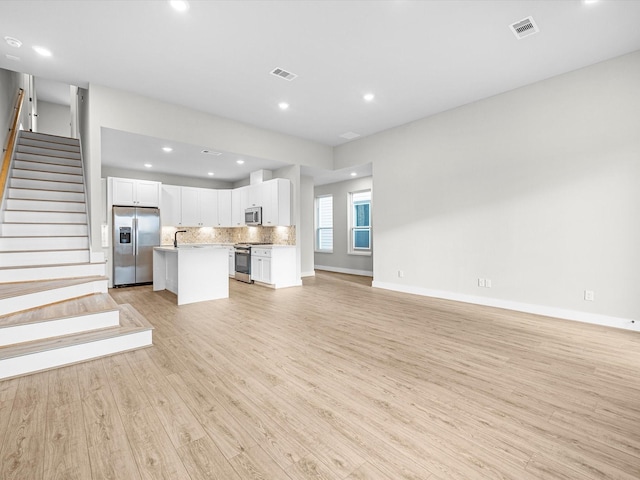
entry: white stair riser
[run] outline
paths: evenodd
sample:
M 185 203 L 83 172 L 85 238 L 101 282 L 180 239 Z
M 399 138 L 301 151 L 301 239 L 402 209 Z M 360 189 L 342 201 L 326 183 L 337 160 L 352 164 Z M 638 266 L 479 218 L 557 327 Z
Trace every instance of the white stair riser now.
M 4 283 L 8 283 L 56 279 L 74 278 L 88 276 L 106 276 L 106 265 L 103 263 L 83 263 L 85 264 L 65 265 L 53 265 L 25 268 L 19 268 L 21 267 L 0 269 L 0 284 Z
M 73 202 L 59 202 L 44 200 L 42 200 L 7 199 L 5 208 L 8 210 L 39 211 L 50 212 L 54 211 L 59 212 L 77 212 L 84 213 L 86 209 L 85 203 Z
M 127 351 L 152 345 L 152 330 L 147 330 L 88 343 L 55 349 L 18 357 L 10 358 L 0 361 L 0 379 L 5 379 L 52 368 Z
M 56 150 L 45 148 L 34 147 L 23 145 L 18 145 L 16 149 L 17 152 L 38 154 L 42 155 L 58 157 L 67 158 L 80 159 L 80 153 L 76 152 L 69 152 Z
M 57 201 L 85 202 L 85 198 L 84 193 L 78 192 L 69 192 L 45 190 L 30 189 L 14 188 L 10 188 L 8 192 L 8 199 L 30 199 L 34 200 Z
M 0 346 L 5 346 L 14 344 L 79 333 L 105 328 L 119 326 L 119 310 L 108 310 L 100 312 L 62 318 L 40 322 L 11 326 L 0 329 Z
M 86 224 L 87 221 L 85 213 L 68 212 L 44 212 L 22 211 L 4 211 L 4 221 L 8 223 L 52 223 L 75 224 Z
M 84 192 L 84 187 L 82 183 L 73 183 L 49 181 L 16 178 L 12 177 L 10 183 L 10 187 L 18 188 L 37 189 L 59 191 L 80 192 Z
M 89 263 L 89 249 L 85 250 L 69 250 L 55 251 L 11 252 L 0 252 L 0 267 L 9 267 L 26 266 L 45 265 L 64 264 L 85 263 Z
M 40 180 L 59 182 L 74 183 L 82 184 L 83 180 L 82 175 L 67 174 L 59 173 L 54 173 L 43 171 L 25 170 L 14 168 L 12 172 L 12 178 L 18 178 Z
M 108 291 L 106 279 L 79 284 L 67 286 L 54 289 L 1 299 L 0 300 L 0 315 L 4 315 L 42 306 L 95 293 L 105 293 Z
M 77 237 L 0 237 L 0 252 L 40 250 L 89 249 L 88 236 L 79 236 Z
M 49 163 L 59 165 L 64 165 L 76 167 L 81 167 L 81 161 L 78 159 L 70 159 L 57 157 L 53 157 L 44 155 L 31 154 L 27 153 L 16 152 L 15 157 L 16 160 L 33 161 L 41 163 Z
M 7 236 L 25 237 L 30 236 L 84 236 L 88 235 L 88 229 L 86 224 L 29 224 L 8 223 L 0 225 L 2 235 Z
M 32 139 L 22 137 L 24 138 L 20 138 L 18 144 L 21 145 L 36 147 L 59 150 L 64 151 L 79 152 L 79 144 L 73 145 L 51 141 L 47 139 Z
M 59 165 L 48 163 L 42 163 L 35 161 L 30 161 L 16 160 L 14 163 L 14 168 L 24 170 L 34 170 L 51 172 L 60 173 L 65 173 L 78 175 L 82 175 L 82 168 L 75 166 Z
M 52 142 L 69 145 L 79 145 L 79 140 L 75 138 L 63 137 L 47 134 L 42 133 L 23 130 L 20 133 L 20 140 L 25 139 L 31 139 L 43 141 Z

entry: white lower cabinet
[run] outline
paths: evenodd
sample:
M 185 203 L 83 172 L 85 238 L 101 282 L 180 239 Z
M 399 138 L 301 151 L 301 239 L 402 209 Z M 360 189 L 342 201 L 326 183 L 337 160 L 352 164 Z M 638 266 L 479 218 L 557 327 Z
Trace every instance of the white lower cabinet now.
M 258 249 L 252 248 L 251 255 L 251 279 L 258 282 L 270 284 L 272 283 L 271 266 L 271 249 Z
M 301 285 L 301 280 L 297 274 L 296 263 L 296 248 L 293 246 L 270 246 L 266 247 L 253 247 L 251 253 L 251 279 L 257 282 L 268 285 L 273 288 L 281 288 Z

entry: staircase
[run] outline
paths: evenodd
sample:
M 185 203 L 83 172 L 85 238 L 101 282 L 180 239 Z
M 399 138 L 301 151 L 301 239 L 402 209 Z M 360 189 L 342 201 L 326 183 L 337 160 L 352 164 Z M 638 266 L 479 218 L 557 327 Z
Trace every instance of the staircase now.
M 0 232 L 0 380 L 152 345 L 152 327 L 131 305 L 118 305 L 109 295 L 103 254 L 92 256 L 90 251 L 82 165 L 78 140 L 74 139 L 22 131 L 19 136 L 10 176 Z

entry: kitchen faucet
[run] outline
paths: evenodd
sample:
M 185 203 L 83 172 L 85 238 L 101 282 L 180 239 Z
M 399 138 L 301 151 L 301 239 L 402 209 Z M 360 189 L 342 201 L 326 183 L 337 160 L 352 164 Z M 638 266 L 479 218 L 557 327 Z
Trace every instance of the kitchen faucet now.
M 184 230 L 178 230 L 180 231 L 176 231 L 174 235 L 174 242 L 173 244 L 176 249 L 178 247 L 177 236 L 178 233 L 185 233 L 188 231 Z

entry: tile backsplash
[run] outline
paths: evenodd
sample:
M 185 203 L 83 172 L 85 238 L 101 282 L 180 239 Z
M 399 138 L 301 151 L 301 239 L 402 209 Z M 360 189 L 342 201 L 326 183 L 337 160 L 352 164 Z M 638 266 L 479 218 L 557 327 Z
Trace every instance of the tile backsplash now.
M 204 227 L 162 227 L 161 240 L 161 245 L 173 245 L 174 235 L 177 230 L 187 230 L 187 232 L 178 234 L 178 242 L 182 244 L 197 243 L 228 243 L 230 244 L 248 242 L 260 242 L 278 245 L 296 245 L 296 237 L 295 226 L 283 227 L 270 227 L 258 226 L 256 227 L 222 228 Z

